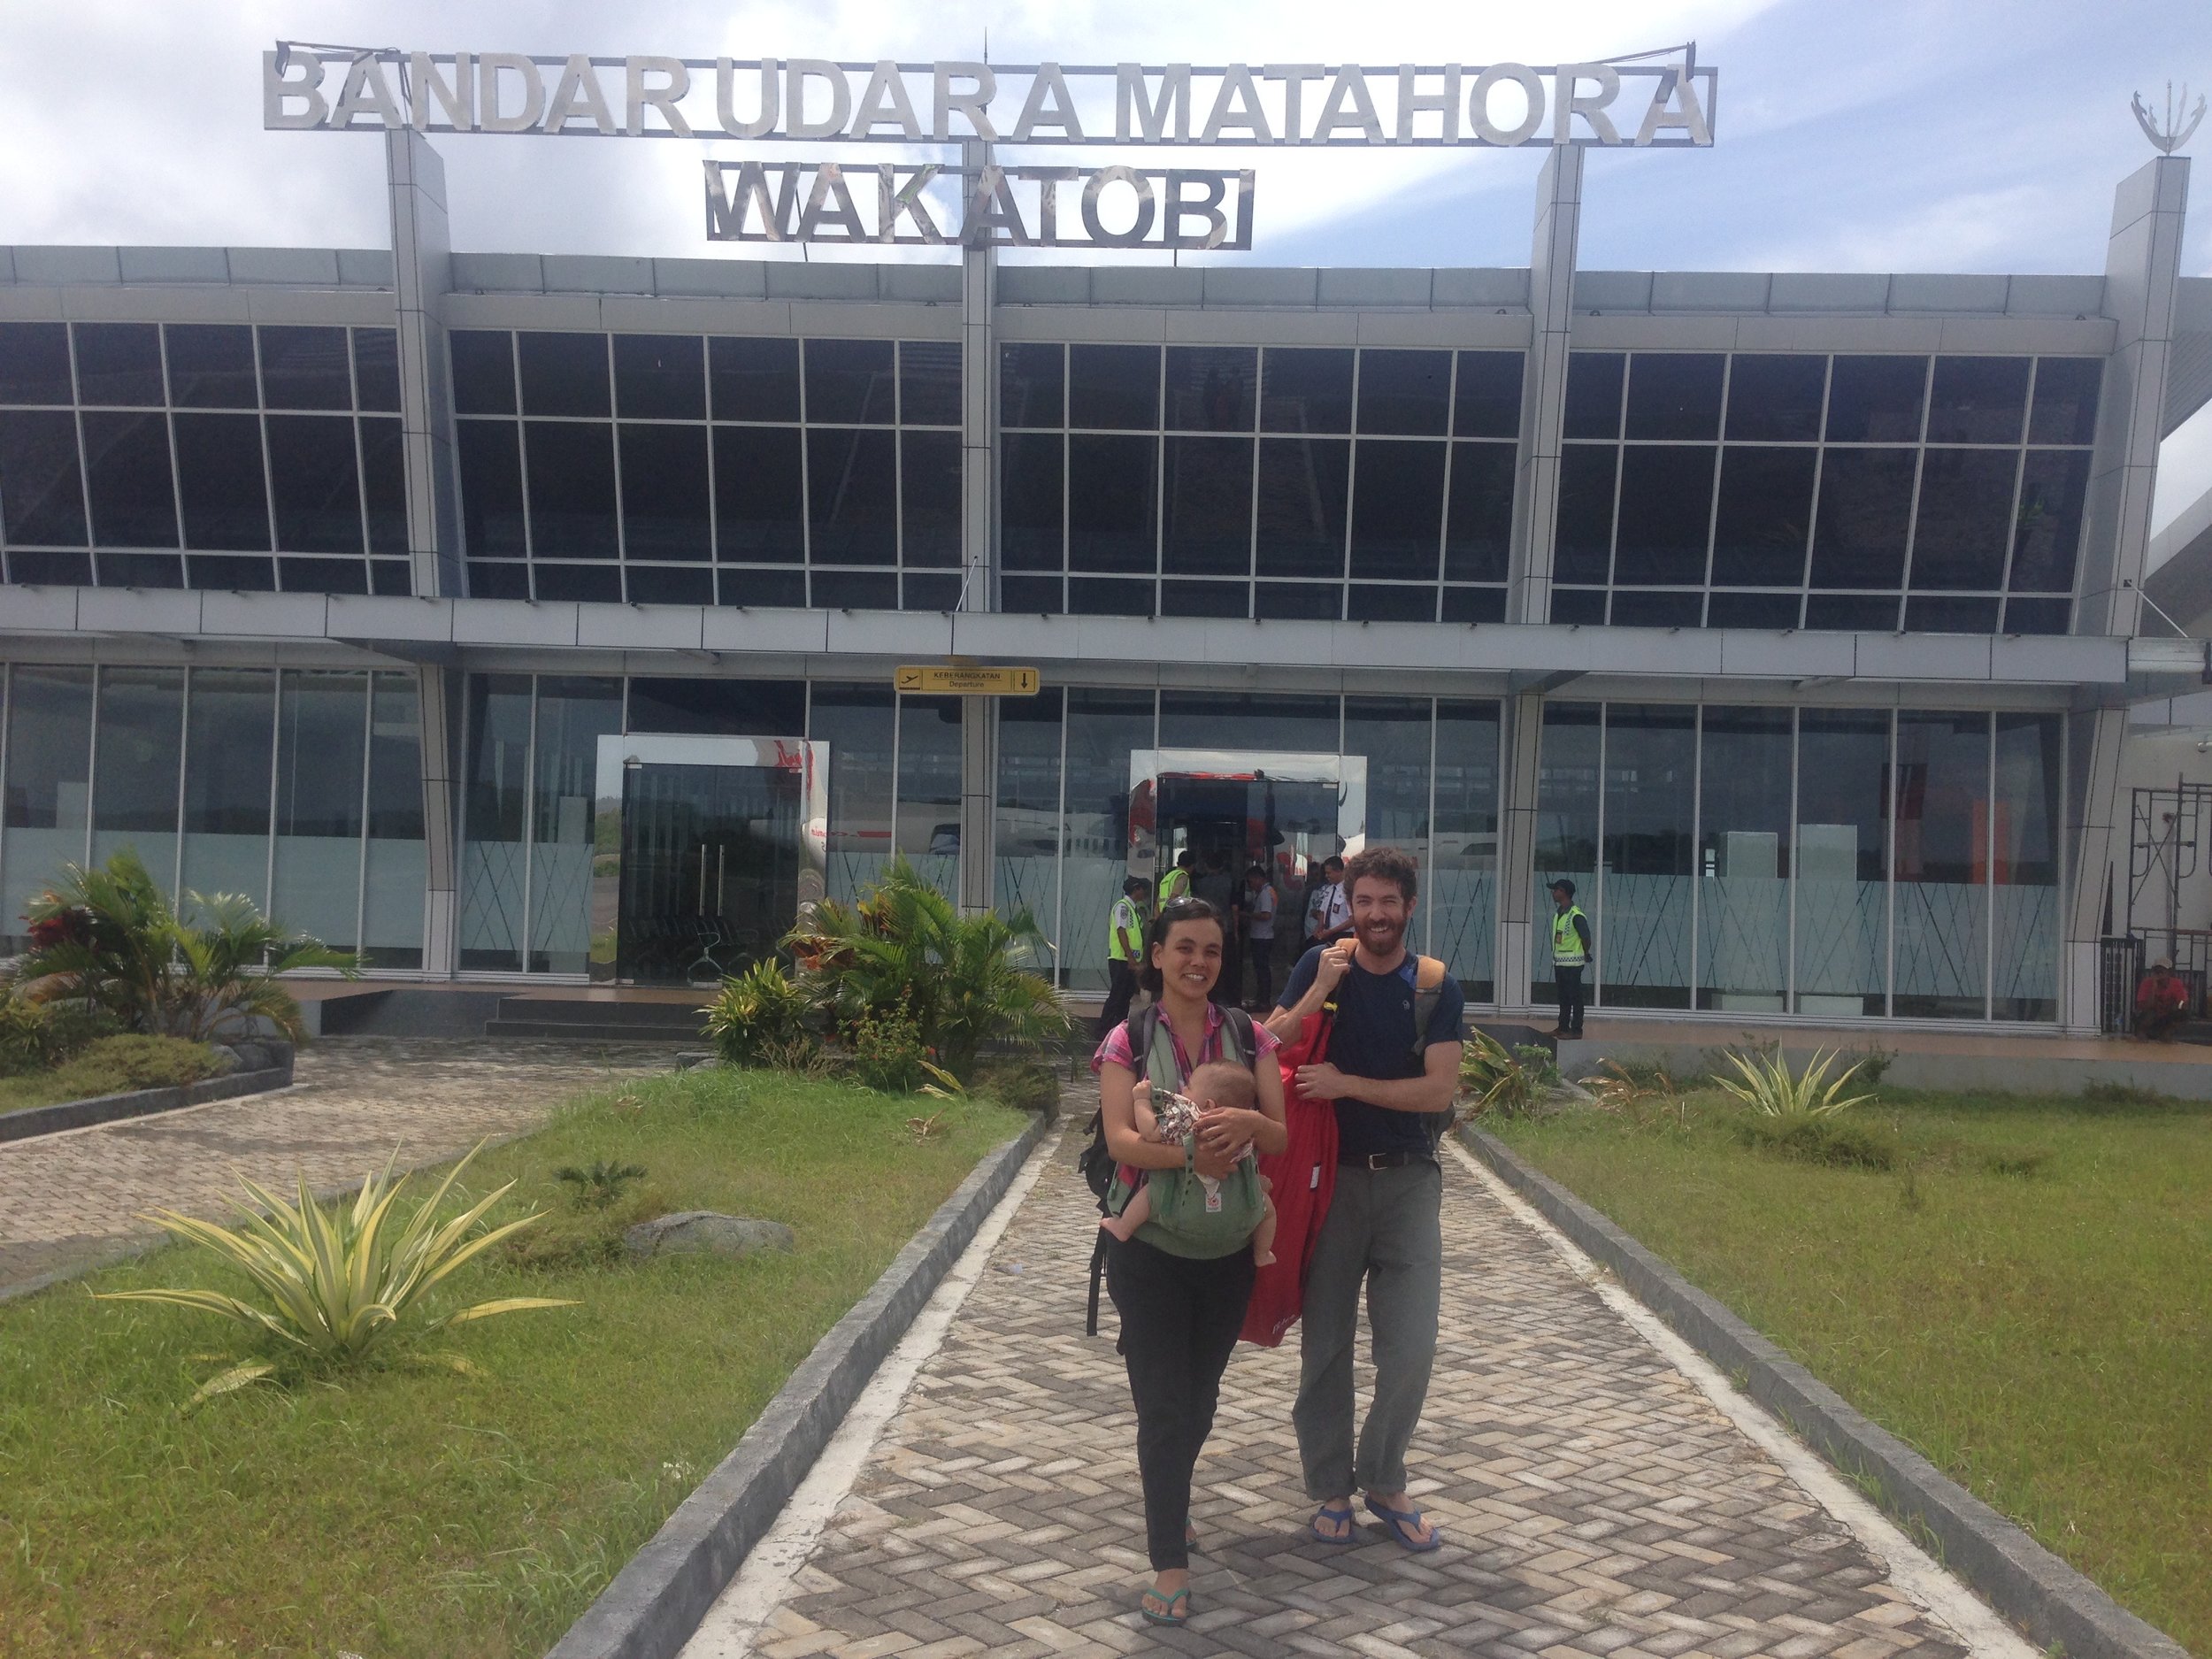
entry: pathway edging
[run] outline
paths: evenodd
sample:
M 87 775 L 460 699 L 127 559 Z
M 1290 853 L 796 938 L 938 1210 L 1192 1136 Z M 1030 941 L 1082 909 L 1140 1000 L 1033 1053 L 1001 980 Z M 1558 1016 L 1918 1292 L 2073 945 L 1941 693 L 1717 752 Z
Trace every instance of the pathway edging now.
M 2058 1647 L 2071 1659 L 2191 1659 L 2180 1644 L 2120 1605 L 2086 1577 L 1949 1478 L 1894 1435 L 1878 1426 L 1714 1297 L 1701 1291 L 1610 1220 L 1522 1160 L 1494 1136 L 1471 1126 L 1464 1137 L 1476 1154 L 1582 1249 L 1613 1271 L 1631 1292 L 1847 1477 L 1870 1482 L 1880 1508 L 1933 1540 L 1938 1557 L 2045 1648 Z
M 280 1066 L 208 1078 L 187 1085 L 144 1089 L 23 1109 L 0 1115 L 0 1142 L 9 1142 L 287 1087 L 295 1080 L 289 1058 Z
M 909 1241 L 869 1292 L 821 1339 L 721 1463 L 705 1478 L 554 1647 L 547 1659 L 673 1659 L 798 1486 L 885 1356 L 897 1343 L 1050 1128 L 1052 1117 L 1036 1113 L 1026 1130 L 987 1156 Z

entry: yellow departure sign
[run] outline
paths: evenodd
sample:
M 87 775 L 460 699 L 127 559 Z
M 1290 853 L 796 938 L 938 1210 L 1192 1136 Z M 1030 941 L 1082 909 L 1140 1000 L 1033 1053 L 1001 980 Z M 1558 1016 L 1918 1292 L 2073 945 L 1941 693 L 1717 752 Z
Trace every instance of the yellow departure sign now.
M 999 666 L 903 664 L 895 670 L 895 689 L 904 694 L 1004 696 L 1034 696 L 1040 689 L 1040 672 L 1034 666 Z

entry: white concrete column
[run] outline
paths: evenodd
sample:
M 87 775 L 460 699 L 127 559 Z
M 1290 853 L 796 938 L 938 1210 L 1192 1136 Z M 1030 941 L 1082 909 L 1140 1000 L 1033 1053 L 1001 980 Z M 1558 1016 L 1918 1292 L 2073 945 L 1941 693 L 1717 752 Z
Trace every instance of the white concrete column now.
M 428 974 L 450 978 L 457 969 L 457 833 L 459 795 L 455 772 L 461 687 L 459 672 L 426 666 L 418 671 L 426 855 L 426 882 L 423 968 Z
M 1507 615 L 1509 622 L 1543 624 L 1549 617 L 1573 284 L 1578 244 L 1584 153 L 1578 146 L 1554 147 L 1540 173 L 1531 270 L 1532 343 L 1525 374 Z
M 1540 749 L 1543 701 L 1541 694 L 1531 693 L 1506 697 L 1502 706 L 1502 747 L 1497 883 L 1498 927 L 1494 957 L 1495 995 L 1501 1009 L 1527 1006 L 1532 997 L 1531 955 L 1535 898 L 1534 843 L 1536 840 Z
M 996 608 L 996 494 L 995 471 L 997 367 L 994 329 L 996 262 L 995 248 L 962 248 L 962 384 L 963 388 L 962 610 L 987 612 Z M 969 697 L 963 701 L 962 797 L 958 899 L 964 913 L 989 910 L 995 901 L 995 788 L 997 768 L 997 703 L 994 698 Z M 964 189 L 972 194 L 978 172 L 991 160 L 988 144 L 972 142 L 963 145 Z
M 387 134 L 388 191 L 392 224 L 409 538 L 415 594 L 424 596 L 457 596 L 464 592 L 459 551 L 457 503 L 442 301 L 450 286 L 449 227 L 443 164 L 425 136 L 410 127 Z

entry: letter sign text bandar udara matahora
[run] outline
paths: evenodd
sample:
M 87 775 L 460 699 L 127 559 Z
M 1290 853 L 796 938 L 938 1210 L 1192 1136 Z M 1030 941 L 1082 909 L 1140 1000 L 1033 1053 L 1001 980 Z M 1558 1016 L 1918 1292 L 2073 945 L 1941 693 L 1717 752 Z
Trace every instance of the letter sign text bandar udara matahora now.
M 288 45 L 263 55 L 265 127 L 279 129 L 455 132 L 940 144 L 971 140 L 1056 147 L 1108 145 L 1362 147 L 1706 146 L 1711 144 L 1718 72 L 1696 63 L 1694 45 L 1632 59 L 1534 66 L 1518 64 L 998 65 L 964 61 L 922 63 L 527 55 L 518 53 L 334 52 Z

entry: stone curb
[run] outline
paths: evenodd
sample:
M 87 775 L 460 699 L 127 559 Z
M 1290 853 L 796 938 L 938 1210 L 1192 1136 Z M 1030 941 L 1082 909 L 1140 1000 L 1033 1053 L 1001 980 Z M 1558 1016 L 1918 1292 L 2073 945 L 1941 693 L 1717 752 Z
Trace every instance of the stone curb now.
M 0 1115 L 0 1144 L 286 1087 L 293 1082 L 293 1068 L 289 1061 L 282 1066 L 207 1079 L 185 1086 L 146 1089 L 26 1109 Z
M 1471 1126 L 1464 1137 L 1483 1161 L 1586 1253 L 1612 1271 L 1623 1285 L 1900 1522 L 1950 1571 L 1961 1577 L 2039 1646 L 2075 1659 L 2191 1659 L 2182 1645 L 2119 1605 L 2096 1585 L 1854 1408 L 1717 1300 L 1698 1289 L 1618 1226 L 1519 1158 L 1494 1136 Z
M 766 1533 L 876 1370 L 906 1331 L 1049 1129 L 1054 1118 L 1039 1113 L 1024 1133 L 987 1156 L 905 1246 L 864 1297 L 824 1336 L 720 1464 L 708 1475 L 551 1649 L 546 1659 L 673 1659 L 755 1545 Z

